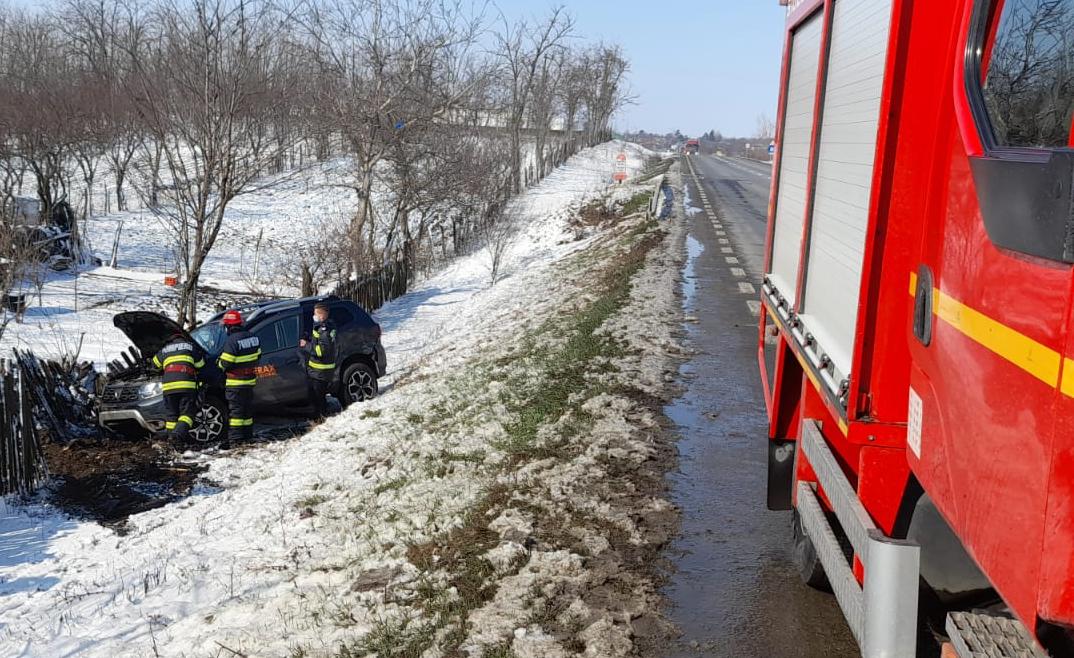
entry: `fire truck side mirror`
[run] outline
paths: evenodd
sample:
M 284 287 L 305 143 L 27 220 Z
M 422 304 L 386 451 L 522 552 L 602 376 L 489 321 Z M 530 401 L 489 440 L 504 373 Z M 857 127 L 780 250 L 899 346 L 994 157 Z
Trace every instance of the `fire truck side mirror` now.
M 1071 188 L 1074 183 L 1074 150 L 1061 149 L 1057 150 L 1013 150 L 971 158 L 971 166 L 984 226 L 990 239 L 997 247 L 1059 262 L 1074 263 L 1074 219 L 1072 215 Z

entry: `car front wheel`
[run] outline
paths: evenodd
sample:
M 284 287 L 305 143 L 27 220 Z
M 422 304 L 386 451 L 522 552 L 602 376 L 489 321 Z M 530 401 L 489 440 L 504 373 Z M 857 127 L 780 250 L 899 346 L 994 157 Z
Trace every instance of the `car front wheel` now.
M 190 436 L 193 440 L 202 443 L 210 443 L 222 440 L 226 431 L 226 421 L 227 415 L 223 402 L 213 398 L 206 398 L 194 419 L 194 425 L 191 429 Z
M 378 392 L 378 384 L 376 375 L 370 365 L 360 362 L 351 365 L 345 369 L 341 382 L 341 404 L 345 407 L 353 403 L 370 399 L 376 396 Z

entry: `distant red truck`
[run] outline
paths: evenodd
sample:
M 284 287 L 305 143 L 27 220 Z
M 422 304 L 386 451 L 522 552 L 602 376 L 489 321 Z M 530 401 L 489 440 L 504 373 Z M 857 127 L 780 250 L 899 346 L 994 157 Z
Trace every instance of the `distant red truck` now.
M 700 143 L 698 139 L 688 139 L 683 148 L 683 152 L 687 154 L 697 154 L 700 149 Z

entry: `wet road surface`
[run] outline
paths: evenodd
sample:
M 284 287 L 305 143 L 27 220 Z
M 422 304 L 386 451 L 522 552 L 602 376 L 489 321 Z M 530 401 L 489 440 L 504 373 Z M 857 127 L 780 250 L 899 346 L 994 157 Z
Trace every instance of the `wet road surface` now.
M 680 429 L 679 468 L 669 478 L 673 499 L 683 510 L 681 534 L 667 554 L 676 567 L 664 591 L 672 604 L 668 614 L 684 633 L 666 655 L 672 658 L 692 656 L 732 656 L 742 658 L 839 657 L 860 655 L 833 596 L 803 586 L 791 562 L 790 512 L 769 512 L 765 506 L 766 456 L 766 419 L 756 360 L 758 285 L 762 260 L 769 181 L 767 166 L 701 156 L 691 158 L 705 194 L 700 193 L 685 163 L 683 171 L 693 206 L 702 210 L 689 216 L 688 260 L 683 278 L 687 341 L 695 355 L 680 368 L 684 394 L 665 410 Z

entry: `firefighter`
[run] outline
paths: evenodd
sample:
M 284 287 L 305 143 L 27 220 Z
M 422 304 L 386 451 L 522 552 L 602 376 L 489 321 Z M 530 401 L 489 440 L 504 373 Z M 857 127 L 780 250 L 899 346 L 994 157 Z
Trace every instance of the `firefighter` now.
M 253 393 L 257 380 L 256 370 L 261 354 L 259 339 L 244 328 L 241 313 L 236 310 L 229 310 L 223 315 L 222 323 L 229 335 L 218 360 L 218 365 L 225 375 L 225 394 L 229 409 L 229 424 L 228 441 L 232 443 L 250 440 L 253 435 Z
M 310 340 L 302 339 L 299 343 L 305 354 L 309 393 L 316 419 L 324 419 L 327 410 L 326 396 L 330 388 L 336 368 L 336 338 L 337 334 L 335 325 L 329 317 L 329 306 L 325 303 L 317 303 L 314 308 L 313 328 Z
M 182 332 L 176 331 L 171 335 L 163 348 L 153 357 L 152 362 L 155 367 L 163 371 L 162 386 L 167 412 L 165 428 L 173 441 L 185 441 L 193 424 L 193 419 L 197 412 L 198 384 L 198 374 L 205 364 L 204 356 L 200 348 L 187 338 Z

